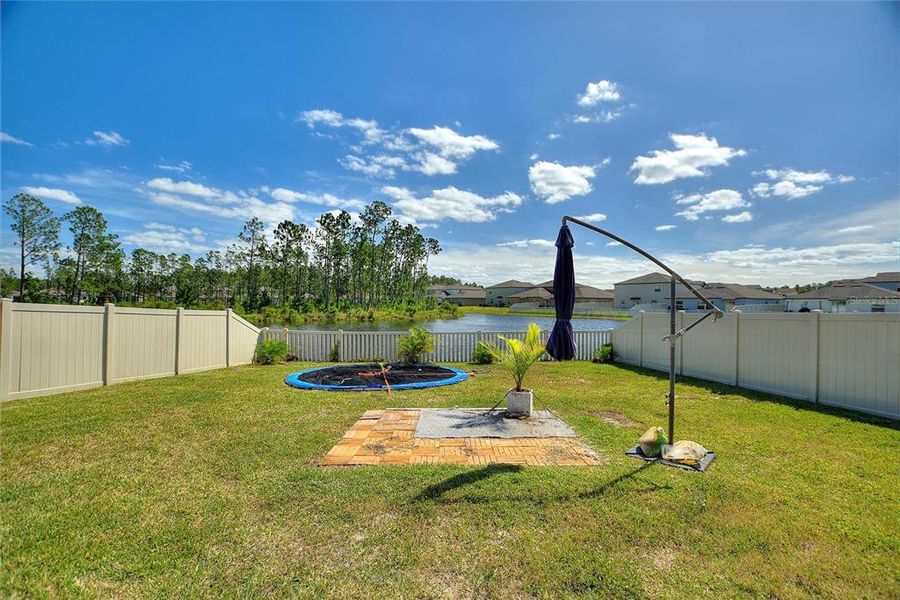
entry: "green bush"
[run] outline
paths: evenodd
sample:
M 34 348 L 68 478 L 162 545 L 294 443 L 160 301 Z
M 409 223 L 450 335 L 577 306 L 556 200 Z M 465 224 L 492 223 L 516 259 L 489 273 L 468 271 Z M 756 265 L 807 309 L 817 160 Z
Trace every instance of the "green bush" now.
M 333 344 L 329 353 L 329 362 L 340 362 L 340 342 L 336 340 Z
M 484 342 L 478 342 L 471 356 L 470 362 L 477 364 L 492 364 L 495 360 L 493 355 Z
M 282 340 L 267 339 L 259 342 L 256 347 L 253 359 L 255 363 L 267 365 L 282 361 L 289 351 L 287 343 Z
M 434 351 L 435 345 L 433 336 L 425 329 L 418 327 L 414 327 L 409 330 L 409 334 L 399 338 L 398 343 L 398 352 L 401 362 L 409 364 L 418 364 L 422 362 L 423 355 Z
M 612 363 L 616 355 L 614 350 L 612 344 L 604 344 L 593 353 L 592 362 L 597 363 Z

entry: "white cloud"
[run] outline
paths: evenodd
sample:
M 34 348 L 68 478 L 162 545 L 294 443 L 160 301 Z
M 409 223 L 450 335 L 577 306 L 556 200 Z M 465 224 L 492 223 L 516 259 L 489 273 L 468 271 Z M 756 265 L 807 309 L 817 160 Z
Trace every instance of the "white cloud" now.
M 548 140 L 553 141 L 562 138 L 562 135 L 558 133 L 549 133 L 547 137 Z
M 343 199 L 328 193 L 322 194 L 318 194 L 296 191 L 279 187 L 269 191 L 270 196 L 277 201 L 287 203 L 303 202 L 315 205 L 333 207 L 349 211 L 360 211 L 364 209 L 366 205 L 364 201 L 356 199 Z
M 189 195 L 208 199 L 222 197 L 222 191 L 189 181 L 184 181 L 176 182 L 169 178 L 154 178 L 147 182 L 148 187 L 161 191 Z
M 455 174 L 460 163 L 470 159 L 478 152 L 498 150 L 500 146 L 497 142 L 483 135 L 464 135 L 449 127 L 435 126 L 428 128 L 391 128 L 387 130 L 380 128 L 376 121 L 356 118 L 346 118 L 340 113 L 326 108 L 301 112 L 296 120 L 305 123 L 313 130 L 319 127 L 354 128 L 365 136 L 362 144 L 351 143 L 348 148 L 353 152 L 338 161 L 344 168 L 372 177 L 387 179 L 394 178 L 398 170 L 418 172 L 429 176 Z
M 28 147 L 33 147 L 33 144 L 19 138 L 17 138 L 5 132 L 0 132 L 0 143 L 11 143 L 16 145 L 20 145 Z
M 164 206 L 175 207 L 194 212 L 199 212 L 225 218 L 232 218 L 245 221 L 255 217 L 270 225 L 286 220 L 294 220 L 295 212 L 291 204 L 281 202 L 267 203 L 254 196 L 232 194 L 233 200 L 229 199 L 225 204 L 220 204 L 194 200 L 166 192 L 148 192 L 148 196 L 154 203 Z
M 415 155 L 416 162 L 411 168 L 426 175 L 449 174 L 456 173 L 457 164 L 452 161 L 442 156 L 429 152 L 425 152 Z
M 205 234 L 198 228 L 179 228 L 169 225 L 152 222 L 145 225 L 145 230 L 128 234 L 121 238 L 123 243 L 136 247 L 140 247 L 159 252 L 191 253 L 195 254 L 204 252 L 209 249 L 205 242 Z
M 539 157 L 540 156 L 536 153 L 534 153 L 530 155 L 529 160 L 534 161 L 538 159 Z
M 431 223 L 447 219 L 465 222 L 481 223 L 494 220 L 499 212 L 510 212 L 522 203 L 521 197 L 511 192 L 492 197 L 483 197 L 475 193 L 458 189 L 452 186 L 432 191 L 428 197 L 416 197 L 409 189 L 387 185 L 381 191 L 395 200 L 394 205 L 402 217 L 412 222 L 423 223 Z
M 874 229 L 874 225 L 858 225 L 856 226 L 850 226 L 842 228 L 836 231 L 837 234 L 846 234 L 859 233 L 865 231 L 869 231 Z
M 602 213 L 593 213 L 588 215 L 576 216 L 575 218 L 588 222 L 595 222 L 593 223 L 600 222 L 606 220 L 607 216 Z
M 100 145 L 105 147 L 122 146 L 128 145 L 130 142 L 117 132 L 113 131 L 104 132 L 104 131 L 95 130 L 92 134 L 93 138 L 88 138 L 84 143 L 91 146 Z
M 540 239 L 525 239 L 521 240 L 517 240 L 495 244 L 499 247 L 512 247 L 516 248 L 535 247 L 551 247 L 555 246 L 555 242 L 550 240 Z
M 880 243 L 854 243 L 802 248 L 792 247 L 782 247 L 768 248 L 761 246 L 749 246 L 736 250 L 711 252 L 706 255 L 710 260 L 733 266 L 753 269 L 761 273 L 779 272 L 783 269 L 797 273 L 803 272 L 798 269 L 822 266 L 828 267 L 880 263 L 896 263 L 897 254 L 900 249 L 900 243 L 895 241 Z M 843 271 L 825 278 L 832 279 L 847 272 Z M 819 272 L 825 274 L 828 270 Z
M 677 227 L 674 225 L 660 225 L 655 227 L 656 232 L 657 231 L 669 231 L 674 229 Z
M 676 204 L 689 206 L 685 209 L 675 214 L 691 221 L 696 221 L 702 213 L 714 211 L 725 211 L 752 206 L 749 202 L 745 201 L 740 193 L 734 190 L 726 189 L 722 189 L 704 194 L 695 194 L 678 198 Z
M 622 246 L 622 243 L 617 241 L 609 241 L 611 242 L 607 242 L 606 246 L 609 247 L 613 247 Z
M 587 84 L 585 92 L 578 97 L 578 104 L 585 107 L 594 106 L 601 102 L 612 102 L 620 100 L 621 95 L 618 89 L 618 84 L 608 80 L 601 80 L 597 82 Z
M 761 197 L 779 196 L 792 199 L 801 198 L 820 191 L 827 185 L 852 182 L 856 179 L 852 176 L 842 175 L 832 175 L 826 171 L 805 172 L 792 169 L 765 169 L 767 170 L 752 172 L 756 176 L 763 176 L 776 183 L 761 182 L 754 185 L 751 190 L 754 195 Z
M 736 214 L 723 216 L 721 220 L 726 223 L 736 223 L 747 222 L 752 221 L 753 217 L 749 211 L 743 211 Z
M 430 129 L 411 128 L 407 130 L 409 134 L 426 144 L 436 149 L 441 156 L 447 158 L 466 159 L 478 151 L 496 150 L 500 147 L 496 142 L 484 136 L 479 135 L 467 136 L 462 135 L 447 127 L 435 126 Z
M 715 138 L 709 138 L 704 134 L 695 135 L 683 134 L 669 134 L 676 150 L 654 150 L 651 156 L 637 156 L 629 170 L 639 172 L 634 183 L 641 184 L 664 184 L 680 178 L 707 176 L 709 167 L 728 165 L 732 158 L 745 156 L 747 151 L 719 145 Z
M 82 203 L 79 197 L 74 193 L 64 189 L 44 187 L 43 186 L 37 187 L 28 186 L 21 188 L 24 192 L 32 195 L 44 200 L 54 200 L 70 204 L 77 205 Z
M 188 161 L 182 161 L 176 164 L 169 164 L 161 163 L 156 165 L 158 169 L 177 172 L 182 174 L 191 170 L 193 164 Z
M 366 143 L 376 143 L 381 140 L 385 132 L 379 127 L 377 122 L 373 120 L 367 120 L 359 118 L 345 118 L 341 113 L 328 109 L 315 109 L 311 110 L 303 111 L 297 117 L 296 121 L 305 123 L 309 128 L 314 128 L 319 124 L 336 128 L 347 127 L 358 130 L 364 137 Z
M 566 166 L 558 163 L 546 161 L 539 161 L 531 166 L 529 170 L 529 178 L 532 190 L 549 204 L 559 203 L 572 197 L 588 194 L 593 190 L 589 180 L 595 177 L 595 168 L 590 166 Z
M 615 110 L 611 110 L 601 111 L 592 115 L 581 114 L 572 116 L 571 121 L 577 124 L 587 124 L 591 123 L 595 124 L 600 123 L 609 123 L 619 118 L 623 115 L 623 111 L 620 108 Z

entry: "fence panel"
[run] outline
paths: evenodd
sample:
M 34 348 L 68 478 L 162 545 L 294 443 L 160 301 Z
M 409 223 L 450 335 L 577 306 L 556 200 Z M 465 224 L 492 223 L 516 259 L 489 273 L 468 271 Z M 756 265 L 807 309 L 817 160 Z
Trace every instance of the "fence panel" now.
M 900 413 L 900 319 L 891 314 L 821 314 L 819 324 L 818 389 L 820 403 L 896 418 Z
M 51 394 L 121 382 L 176 374 L 250 362 L 259 336 L 259 329 L 229 311 L 186 311 L 182 309 L 140 309 L 108 305 L 101 307 L 16 303 L 3 298 L 0 302 L 0 401 Z
M 900 314 L 842 313 L 730 313 L 714 324 L 708 320 L 680 339 L 680 360 L 676 363 L 681 374 L 896 419 L 900 418 Z M 668 331 L 668 315 L 644 313 L 612 332 L 613 343 L 620 361 L 666 371 L 669 365 L 659 359 L 667 348 L 659 339 Z M 700 316 L 681 314 L 679 327 L 687 325 Z
M 225 311 L 184 310 L 182 315 L 179 332 L 179 374 L 223 367 L 227 366 L 228 357 L 226 345 L 227 327 L 226 319 L 229 317 Z
M 109 325 L 111 333 L 108 350 L 110 355 L 111 373 L 108 383 L 115 383 L 148 378 L 174 375 L 176 371 L 176 359 L 177 311 L 173 309 L 112 308 L 113 317 Z

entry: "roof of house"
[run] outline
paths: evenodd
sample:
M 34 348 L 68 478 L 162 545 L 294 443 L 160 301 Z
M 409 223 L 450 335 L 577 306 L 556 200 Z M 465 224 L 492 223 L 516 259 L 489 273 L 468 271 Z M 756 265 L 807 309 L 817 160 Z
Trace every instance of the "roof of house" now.
M 455 285 L 429 285 L 427 289 L 430 291 L 457 290 L 482 290 L 485 289 L 481 286 L 471 286 L 459 284 L 459 285 L 453 284 Z
M 533 287 L 526 290 L 510 295 L 509 298 L 531 298 L 552 299 L 553 295 L 542 287 Z
M 525 282 L 520 281 L 512 279 L 496 284 L 487 287 L 486 289 L 507 288 L 530 288 L 535 287 L 533 283 Z
M 859 282 L 840 282 L 826 287 L 808 291 L 797 295 L 793 299 L 813 299 L 836 300 L 847 300 L 851 298 L 895 298 L 900 299 L 900 292 L 896 292 L 865 283 Z
M 611 300 L 615 298 L 614 293 L 594 287 L 580 284 L 576 284 L 575 293 L 576 299 L 607 299 Z
M 712 283 L 707 285 L 699 290 L 702 294 L 708 298 L 712 298 L 728 300 L 743 299 L 776 300 L 782 299 L 782 296 L 769 292 L 759 288 L 740 284 L 728 283 Z
M 900 281 L 900 272 L 879 272 L 874 276 L 861 279 L 859 281 L 863 283 L 895 282 Z
M 672 280 L 670 275 L 657 272 L 653 272 L 644 275 L 623 281 L 614 284 L 614 285 L 645 284 L 668 283 Z M 703 285 L 703 282 L 691 280 L 686 280 L 690 283 L 695 286 Z
M 484 299 L 486 295 L 484 289 L 463 289 L 458 293 L 446 296 L 447 299 Z

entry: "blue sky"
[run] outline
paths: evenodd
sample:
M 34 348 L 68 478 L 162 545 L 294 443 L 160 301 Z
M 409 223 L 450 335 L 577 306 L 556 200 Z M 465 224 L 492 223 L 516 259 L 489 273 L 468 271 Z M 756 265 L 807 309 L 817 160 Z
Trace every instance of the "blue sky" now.
M 898 268 L 898 108 L 897 5 L 892 3 L 551 4 L 64 4 L 2 4 L 2 196 L 29 189 L 61 214 L 79 202 L 100 208 L 126 245 L 195 254 L 230 243 L 246 219 L 257 215 L 271 226 L 285 218 L 308 222 L 327 209 L 357 210 L 365 202 L 382 198 L 401 219 L 419 224 L 445 247 L 431 270 L 485 283 L 513 277 L 540 281 L 552 276 L 553 241 L 562 215 L 591 216 L 596 223 L 669 259 L 683 274 L 705 280 L 782 284 L 866 275 Z M 576 271 L 584 282 L 605 285 L 650 270 L 648 264 L 592 234 L 576 230 Z M 3 225 L 3 263 L 15 262 L 7 225 Z

